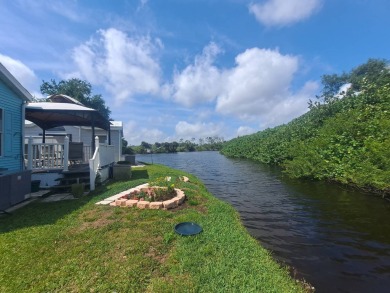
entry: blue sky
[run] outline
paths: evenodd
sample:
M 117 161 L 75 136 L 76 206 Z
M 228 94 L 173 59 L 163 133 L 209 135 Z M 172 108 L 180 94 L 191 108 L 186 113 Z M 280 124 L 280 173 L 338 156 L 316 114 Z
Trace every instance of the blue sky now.
M 285 123 L 307 111 L 307 102 L 321 91 L 321 75 L 346 72 L 372 58 L 390 59 L 390 1 L 386 0 L 160 0 L 107 1 L 4 0 L 0 0 L 0 60 L 33 95 L 40 97 L 39 88 L 42 81 L 59 80 L 75 77 L 86 80 L 92 84 L 94 93 L 101 94 L 111 110 L 113 119 L 123 121 L 125 137 L 129 143 L 137 145 L 143 140 L 151 143 L 219 135 L 228 139 Z

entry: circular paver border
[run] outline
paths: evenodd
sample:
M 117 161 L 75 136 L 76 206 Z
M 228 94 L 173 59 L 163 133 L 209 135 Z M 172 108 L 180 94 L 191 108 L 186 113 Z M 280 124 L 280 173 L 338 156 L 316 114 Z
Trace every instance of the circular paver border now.
M 175 208 L 179 206 L 184 202 L 186 197 L 184 191 L 175 187 L 176 195 L 174 198 L 164 201 L 152 202 L 141 200 L 129 199 L 125 198 L 129 193 L 136 191 L 141 191 L 141 189 L 150 187 L 148 183 L 146 183 L 122 192 L 117 194 L 95 204 L 102 205 L 106 205 L 124 207 L 136 207 L 140 209 L 163 209 L 167 210 Z M 155 186 L 154 186 L 151 188 L 160 188 Z

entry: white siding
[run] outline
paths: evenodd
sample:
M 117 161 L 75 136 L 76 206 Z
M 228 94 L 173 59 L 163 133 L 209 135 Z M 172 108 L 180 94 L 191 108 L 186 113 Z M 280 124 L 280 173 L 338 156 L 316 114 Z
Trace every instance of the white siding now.
M 83 142 L 83 145 L 87 147 L 91 147 L 92 139 L 92 129 L 90 128 L 75 126 L 64 126 L 66 135 L 72 135 L 72 142 Z M 115 145 L 115 160 L 117 161 L 121 160 L 122 150 L 121 145 L 122 131 L 122 127 L 115 127 L 115 129 L 111 129 L 111 145 Z M 39 137 L 43 133 L 42 129 L 34 124 L 30 124 L 25 127 L 25 137 L 26 139 L 31 136 L 34 137 Z M 107 131 L 99 129 L 95 129 L 95 136 L 99 137 L 101 143 L 108 141 L 108 135 Z M 59 143 L 63 143 L 62 139 L 59 136 L 58 138 L 54 137 L 53 139 Z M 46 132 L 46 136 L 50 136 L 50 132 Z

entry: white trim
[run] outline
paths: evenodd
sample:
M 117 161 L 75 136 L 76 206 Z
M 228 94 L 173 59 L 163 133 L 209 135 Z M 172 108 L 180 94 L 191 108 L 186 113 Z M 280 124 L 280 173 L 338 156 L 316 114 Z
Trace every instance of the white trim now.
M 26 108 L 30 109 L 47 110 L 65 110 L 84 111 L 89 111 L 93 112 L 97 110 L 80 105 L 67 103 L 46 102 L 39 102 L 37 103 L 32 103 L 28 104 Z
M 33 100 L 33 97 L 20 83 L 6 68 L 1 62 L 0 65 L 0 79 L 2 80 L 12 89 L 18 94 L 18 97 L 26 101 L 30 101 Z
M 21 124 L 21 134 L 22 132 L 21 141 L 21 151 L 22 155 L 21 162 L 21 169 L 24 170 L 26 169 L 24 158 L 25 158 L 25 145 L 24 141 L 25 135 L 25 129 L 24 125 L 25 117 L 25 111 L 26 103 L 23 103 L 22 106 Z

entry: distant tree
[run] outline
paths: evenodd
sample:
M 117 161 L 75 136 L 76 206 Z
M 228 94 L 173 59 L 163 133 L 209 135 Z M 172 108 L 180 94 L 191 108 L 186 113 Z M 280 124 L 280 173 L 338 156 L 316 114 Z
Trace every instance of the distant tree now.
M 86 106 L 94 109 L 98 111 L 102 114 L 102 116 L 108 119 L 110 118 L 111 111 L 105 104 L 105 102 L 100 94 L 92 95 L 92 88 L 90 83 L 84 80 L 82 80 L 75 78 L 66 80 L 62 80 L 58 83 L 53 79 L 49 82 L 44 80 L 40 87 L 41 93 L 47 95 L 62 94 L 67 95 L 77 100 Z
M 154 145 L 152 145 L 152 152 L 155 153 L 164 153 L 165 151 L 165 150 L 162 143 L 157 142 L 156 141 Z
M 128 143 L 126 139 L 124 138 L 122 138 L 122 154 L 127 154 L 129 155 L 134 154 L 134 150 L 129 146 L 128 147 Z
M 175 141 L 170 144 L 171 145 L 170 150 L 170 152 L 177 152 L 177 149 L 179 145 L 178 142 Z
M 321 81 L 323 85 L 323 97 L 332 97 L 336 95 L 339 91 L 340 87 L 347 83 L 349 79 L 349 75 L 345 73 L 344 73 L 340 75 L 335 74 L 327 75 L 323 75 Z
M 149 151 L 152 147 L 151 144 L 144 141 L 143 142 L 142 140 L 141 145 L 144 149 L 149 149 Z
M 388 81 L 388 76 L 389 72 L 388 67 L 388 62 L 384 59 L 369 59 L 367 62 L 353 69 L 349 77 L 349 81 L 352 85 L 352 89 L 355 91 L 360 91 L 363 85 L 363 81 L 371 83 L 374 83 L 378 85 L 382 85 L 384 80 L 386 84 Z
M 323 75 L 321 80 L 323 85 L 322 96 L 324 98 L 329 98 L 335 96 L 339 91 L 341 86 L 351 82 L 352 90 L 359 91 L 362 85 L 363 80 L 370 82 L 378 83 L 381 77 L 388 74 L 388 62 L 384 59 L 369 59 L 367 62 L 355 68 L 349 73 L 343 73 L 340 75 L 335 74 L 327 75 Z
M 387 60 L 383 59 L 369 59 L 367 62 L 353 69 L 348 73 L 324 75 L 322 77 L 322 83 L 323 87 L 321 96 L 317 96 L 317 101 L 309 100 L 309 108 L 311 109 L 318 108 L 316 109 L 322 108 L 322 104 L 334 104 L 339 98 L 338 94 L 342 85 L 350 83 L 351 87 L 347 92 L 347 94 L 355 93 L 360 91 L 366 82 L 373 83 L 377 85 L 384 85 L 388 82 L 389 72 L 389 64 Z M 330 116 L 334 114 L 334 108 L 323 109 L 322 115 L 318 115 L 319 120 L 321 120 L 325 117 Z
M 126 148 L 128 145 L 128 144 L 127 140 L 123 137 L 122 138 L 122 148 Z
M 147 153 L 149 149 L 153 153 L 171 153 L 182 152 L 205 151 L 216 151 L 221 150 L 225 142 L 223 137 L 216 136 L 210 137 L 199 139 L 199 141 L 203 144 L 199 145 L 195 143 L 196 139 L 194 137 L 190 140 L 179 139 L 179 142 L 174 141 L 172 142 L 165 142 L 161 143 L 156 141 L 153 145 L 143 141 L 140 145 L 132 148 L 136 153 Z
M 192 152 L 195 151 L 196 144 L 194 143 L 195 139 L 191 140 L 193 141 L 186 140 L 184 144 L 185 144 L 186 151 Z
M 173 153 L 177 152 L 178 146 L 179 148 L 179 143 L 175 141 L 173 142 L 164 142 L 162 145 L 162 146 L 165 150 L 165 152 L 169 153 Z

